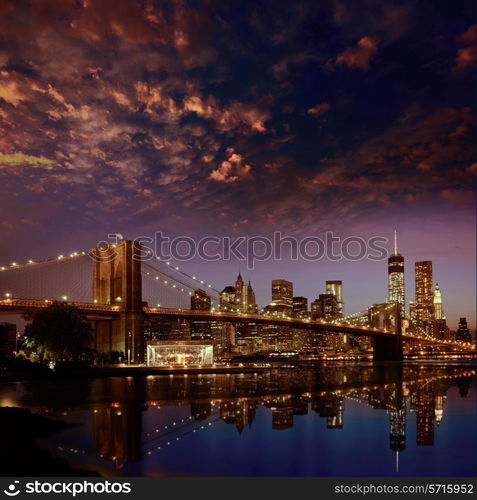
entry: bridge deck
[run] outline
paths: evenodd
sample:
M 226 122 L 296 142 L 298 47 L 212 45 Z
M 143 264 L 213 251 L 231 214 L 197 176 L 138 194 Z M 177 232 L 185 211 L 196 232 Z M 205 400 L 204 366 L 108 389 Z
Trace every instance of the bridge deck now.
M 201 320 L 236 323 L 251 323 L 290 327 L 311 330 L 326 333 L 332 333 L 371 337 L 390 337 L 395 336 L 396 332 L 361 326 L 351 325 L 347 323 L 328 322 L 320 320 L 301 319 L 242 313 L 235 313 L 220 311 L 205 311 L 185 309 L 174 309 L 150 307 L 143 307 L 143 312 L 146 317 L 176 318 L 192 320 Z M 50 306 L 54 301 L 46 300 L 7 298 L 0 301 L 0 314 L 21 314 L 30 313 L 36 310 Z M 68 304 L 76 306 L 92 319 L 109 319 L 119 316 L 122 310 L 121 306 L 117 305 L 88 303 L 82 302 L 68 302 Z M 475 344 L 439 339 L 428 338 L 407 332 L 401 336 L 403 340 L 413 340 L 428 343 L 475 350 Z

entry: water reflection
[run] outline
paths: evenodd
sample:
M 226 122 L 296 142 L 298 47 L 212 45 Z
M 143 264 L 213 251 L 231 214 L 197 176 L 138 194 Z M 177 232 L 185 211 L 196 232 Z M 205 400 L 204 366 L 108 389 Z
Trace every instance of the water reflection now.
M 358 404 L 370 409 L 386 411 L 389 442 L 385 445 L 395 453 L 396 467 L 399 467 L 399 454 L 405 451 L 411 433 L 418 447 L 429 447 L 435 444 L 435 428 L 441 424 L 446 414 L 447 394 L 452 387 L 457 387 L 461 398 L 466 398 L 476 372 L 475 366 L 445 365 L 365 366 L 321 365 L 316 367 L 279 369 L 264 373 L 226 375 L 133 377 L 101 379 L 79 384 L 77 391 L 66 385 L 55 386 L 55 393 L 44 383 L 24 383 L 25 393 L 18 399 L 21 405 L 76 421 L 80 420 L 83 425 L 80 431 L 67 433 L 54 439 L 46 445 L 67 458 L 83 457 L 83 464 L 94 464 L 95 457 L 104 461 L 113 461 L 117 470 L 124 464 L 148 461 L 151 457 L 182 443 L 195 434 L 203 432 L 214 432 L 217 424 L 235 427 L 240 437 L 246 428 L 251 429 L 261 410 L 268 409 L 264 417 L 273 431 L 284 432 L 295 427 L 298 417 L 317 414 L 329 433 L 344 432 L 347 426 L 347 405 Z M 146 466 L 129 469 L 128 474 L 143 474 Z M 409 413 L 414 413 L 412 428 L 409 421 Z M 188 448 L 182 444 L 180 454 Z M 266 468 L 257 474 L 268 474 Z M 259 427 L 256 433 L 265 432 Z M 305 435 L 311 431 L 303 429 Z M 200 473 L 200 467 L 194 471 Z

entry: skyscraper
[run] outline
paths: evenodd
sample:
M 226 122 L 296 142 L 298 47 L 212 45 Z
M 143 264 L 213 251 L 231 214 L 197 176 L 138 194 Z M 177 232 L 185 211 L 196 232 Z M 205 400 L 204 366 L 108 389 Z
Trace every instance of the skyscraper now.
M 456 340 L 459 341 L 467 342 L 471 342 L 472 338 L 471 337 L 470 331 L 468 327 L 467 322 L 465 317 L 461 317 L 463 318 L 460 318 L 458 327 L 456 335 Z
M 247 310 L 246 312 L 250 313 L 254 313 L 254 314 L 258 312 L 258 307 L 256 301 L 255 294 L 251 284 L 251 283 L 250 279 L 247 285 L 246 284 L 247 302 Z
M 436 282 L 436 284 L 433 296 L 434 317 L 437 321 L 438 320 L 444 319 L 443 307 L 442 302 L 442 297 L 440 288 L 438 284 Z
M 293 283 L 289 281 L 281 279 L 272 280 L 272 302 L 263 308 L 264 314 L 282 317 L 291 317 L 293 313 Z
M 394 235 L 394 253 L 388 259 L 388 302 L 398 302 L 401 306 L 402 315 L 405 315 L 405 293 L 404 270 L 404 258 L 397 250 L 397 234 L 395 230 Z
M 220 292 L 220 310 L 227 311 L 250 313 L 258 313 L 258 307 L 256 301 L 255 294 L 250 281 L 246 285 L 240 273 L 239 274 L 236 280 L 235 287 L 227 286 Z
M 334 280 L 332 281 L 326 281 L 326 294 L 331 294 L 336 297 L 337 305 L 337 312 L 339 316 L 343 316 L 344 312 L 344 307 L 342 295 L 342 280 Z
M 191 310 L 196 310 L 211 311 L 211 298 L 204 290 L 200 289 L 196 289 L 191 297 Z
M 414 314 L 416 325 L 423 328 L 433 319 L 433 310 L 434 294 L 432 289 L 433 281 L 432 261 L 420 261 L 415 263 L 415 291 Z
M 340 316 L 338 316 L 338 309 L 336 297 L 334 294 L 320 294 L 318 298 L 311 303 L 311 315 L 312 319 L 335 319 Z
M 301 319 L 307 318 L 308 316 L 308 299 L 305 297 L 298 296 L 300 297 L 293 297 L 293 317 Z
M 293 283 L 289 281 L 282 279 L 272 280 L 272 304 L 279 306 L 284 306 L 290 308 L 290 313 L 293 306 Z
M 236 292 L 236 299 L 237 309 L 242 312 L 246 312 L 247 308 L 247 295 L 246 286 L 244 282 L 240 273 L 237 278 L 235 286 Z
M 220 310 L 225 311 L 231 311 L 236 312 L 237 308 L 236 301 L 236 291 L 235 287 L 231 286 L 226 286 L 220 293 Z

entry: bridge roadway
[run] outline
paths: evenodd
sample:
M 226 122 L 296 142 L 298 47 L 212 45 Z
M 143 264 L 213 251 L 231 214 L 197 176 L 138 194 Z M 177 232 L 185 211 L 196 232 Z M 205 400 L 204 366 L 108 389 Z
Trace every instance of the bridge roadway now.
M 184 309 L 150 307 L 144 306 L 143 311 L 145 317 L 154 317 L 209 321 L 218 321 L 234 323 L 250 323 L 280 326 L 286 326 L 320 332 L 343 334 L 360 336 L 389 338 L 396 336 L 395 332 L 368 327 L 352 325 L 344 323 L 332 323 L 320 320 L 315 320 L 279 317 L 255 314 L 225 312 L 227 311 L 207 311 Z M 31 313 L 39 309 L 47 307 L 52 304 L 53 300 L 43 300 L 8 298 L 0 300 L 0 314 L 20 314 Z M 112 319 L 119 316 L 122 309 L 120 305 L 101 304 L 80 302 L 68 302 L 68 304 L 76 306 L 86 314 L 89 319 Z M 402 336 L 402 340 L 410 340 L 451 347 L 455 347 L 475 350 L 475 344 L 429 338 L 406 332 Z

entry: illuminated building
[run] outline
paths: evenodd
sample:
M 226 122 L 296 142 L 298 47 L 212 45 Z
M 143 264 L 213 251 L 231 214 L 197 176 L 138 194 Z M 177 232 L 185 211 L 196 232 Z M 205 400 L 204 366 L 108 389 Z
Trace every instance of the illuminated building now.
M 289 281 L 282 279 L 278 279 L 276 280 L 272 280 L 272 304 L 279 306 L 283 306 L 289 309 L 291 314 L 293 306 L 293 283 Z
M 409 301 L 409 317 L 410 321 L 414 324 L 416 321 L 416 309 L 415 302 L 413 301 Z
M 248 324 L 240 324 L 234 325 L 227 323 L 221 328 L 218 322 L 215 328 L 213 324 L 214 336 L 214 346 L 223 351 L 226 350 L 243 354 L 250 354 L 261 347 L 259 344 L 261 340 L 257 334 L 257 325 L 252 323 Z M 250 281 L 246 285 L 240 273 L 239 273 L 234 287 L 230 286 L 225 287 L 220 293 L 219 306 L 221 311 L 241 312 L 254 314 L 258 313 L 258 307 L 256 301 L 254 292 Z
M 339 317 L 342 317 L 344 313 L 344 306 L 342 294 L 342 280 L 333 280 L 331 281 L 326 281 L 326 294 L 331 294 L 336 297 L 337 305 L 337 313 Z
M 293 317 L 296 318 L 300 319 L 304 319 L 308 317 L 308 299 L 305 297 L 293 297 Z
M 449 330 L 447 326 L 445 318 L 441 319 L 435 319 L 432 321 L 431 328 L 431 333 L 433 338 L 440 339 L 448 339 L 449 335 Z
M 219 304 L 220 310 L 227 311 L 251 313 L 255 314 L 258 312 L 258 308 L 255 297 L 255 294 L 250 281 L 246 285 L 244 282 L 240 272 L 239 274 L 234 287 L 230 286 L 226 286 L 220 293 L 220 300 Z
M 213 344 L 201 341 L 193 340 L 191 341 L 158 341 L 148 342 L 147 347 L 147 366 L 184 366 L 213 365 Z
M 256 301 L 255 294 L 252 287 L 250 280 L 246 286 L 247 302 L 247 308 L 246 312 L 254 314 L 258 313 L 258 307 Z
M 212 340 L 214 348 L 214 352 L 221 353 L 228 350 L 230 346 L 229 338 L 227 334 L 227 323 L 224 323 L 217 321 L 210 322 Z
M 145 341 L 160 340 L 186 340 L 190 339 L 190 324 L 187 320 L 176 318 L 146 317 L 144 321 L 144 337 Z
M 388 258 L 388 302 L 398 302 L 401 306 L 401 310 L 404 315 L 405 309 L 405 292 L 404 269 L 404 257 L 397 252 L 397 236 L 395 230 L 394 237 L 394 254 Z
M 434 294 L 432 289 L 433 281 L 432 261 L 421 261 L 415 263 L 415 287 L 414 316 L 415 325 L 420 328 L 427 330 L 433 318 L 433 308 Z
M 235 287 L 231 286 L 226 286 L 220 293 L 220 300 L 219 304 L 220 310 L 225 311 L 236 311 L 236 292 Z
M 237 311 L 243 312 L 247 312 L 248 307 L 247 306 L 247 298 L 248 298 L 246 285 L 245 284 L 240 273 L 237 278 L 235 286 L 236 296 L 236 305 Z
M 337 297 L 333 294 L 320 294 L 318 298 L 311 303 L 311 315 L 312 319 L 334 319 L 339 317 L 338 308 Z
M 235 325 L 236 336 L 235 338 L 237 350 L 240 354 L 247 355 L 257 351 L 261 350 L 261 338 L 257 335 L 258 328 L 255 323 L 239 323 Z
M 433 297 L 434 317 L 437 320 L 446 319 L 444 318 L 443 309 L 441 291 L 439 286 L 436 282 L 436 284 Z
M 211 297 L 203 290 L 197 289 L 191 297 L 191 309 L 194 310 L 211 311 Z
M 472 340 L 469 328 L 468 327 L 467 322 L 465 317 L 461 317 L 459 321 L 459 323 L 456 335 L 456 340 L 459 341 L 467 342 L 471 342 Z
M 293 313 L 293 283 L 282 279 L 278 279 L 276 280 L 272 280 L 272 302 L 268 305 L 264 307 L 263 312 L 265 315 L 289 318 Z
M 437 283 L 434 292 L 433 303 L 433 307 L 434 317 L 432 323 L 432 337 L 440 339 L 447 339 L 449 335 L 448 334 L 448 329 L 446 323 L 446 319 L 444 315 L 442 300 L 441 291 Z

